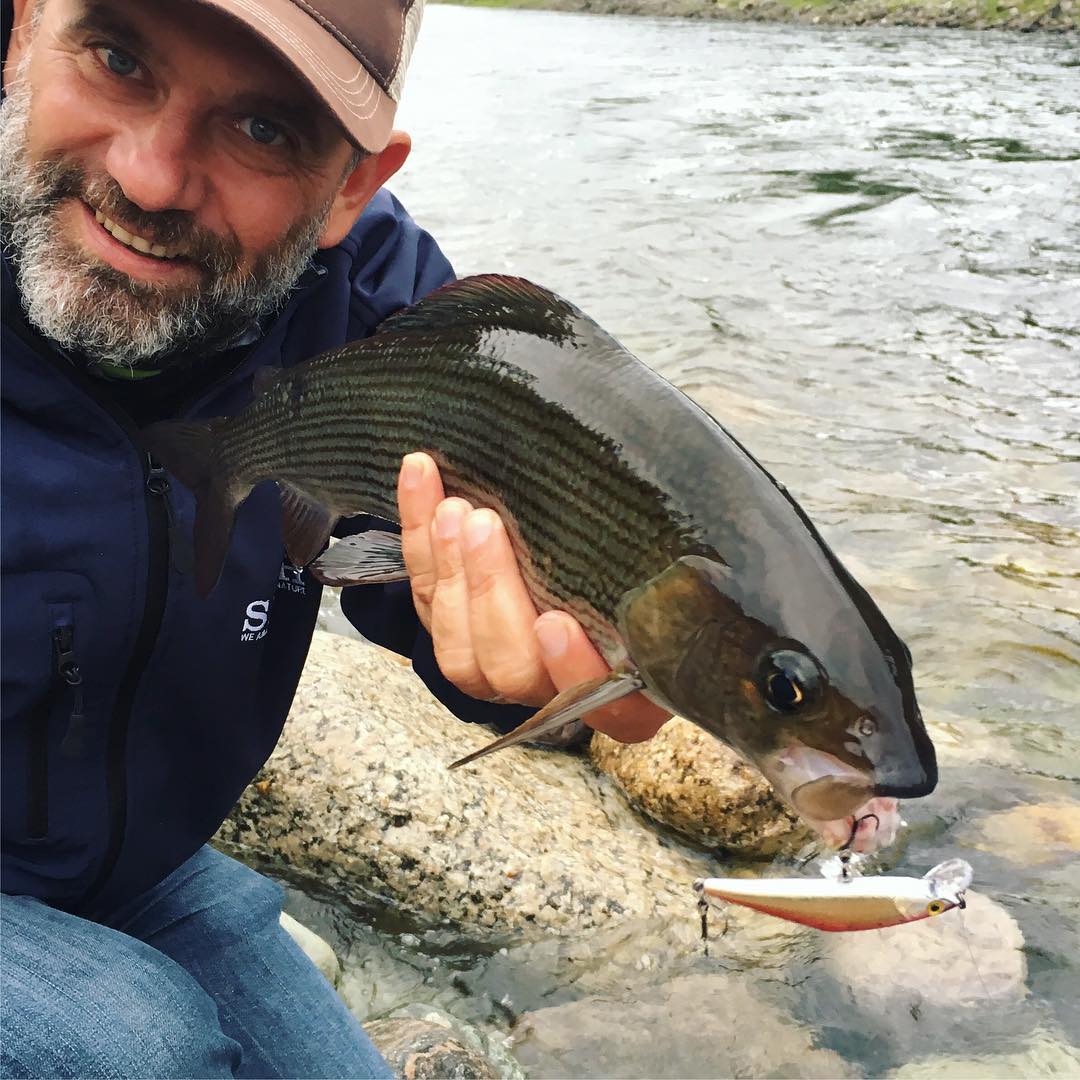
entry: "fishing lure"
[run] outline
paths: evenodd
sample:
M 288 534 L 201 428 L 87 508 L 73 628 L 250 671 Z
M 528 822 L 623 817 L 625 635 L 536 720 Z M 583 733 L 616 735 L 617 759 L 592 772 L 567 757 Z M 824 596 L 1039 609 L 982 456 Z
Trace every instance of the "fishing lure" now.
M 922 920 L 965 906 L 965 893 L 973 878 L 972 867 L 965 860 L 951 859 L 937 865 L 922 878 L 878 876 L 841 878 L 837 880 L 796 878 L 747 879 L 739 878 L 704 878 L 693 882 L 702 910 L 703 937 L 705 933 L 705 904 L 736 903 L 779 918 L 828 931 L 851 931 L 883 928 Z

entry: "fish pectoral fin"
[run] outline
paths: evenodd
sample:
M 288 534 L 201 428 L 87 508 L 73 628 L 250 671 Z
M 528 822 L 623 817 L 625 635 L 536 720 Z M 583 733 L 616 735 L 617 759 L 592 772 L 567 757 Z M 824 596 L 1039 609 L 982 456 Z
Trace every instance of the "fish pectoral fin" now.
M 403 556 L 401 537 L 396 534 L 379 530 L 372 530 L 343 538 L 334 544 L 312 563 L 310 569 L 315 578 L 324 585 L 337 586 L 383 583 L 409 579 Z
M 644 682 L 636 672 L 611 672 L 605 675 L 578 685 L 561 693 L 515 730 L 495 740 L 483 748 L 453 762 L 448 768 L 452 770 L 499 750 L 533 739 L 557 729 L 593 710 L 611 703 L 644 688 Z
M 304 567 L 314 559 L 327 545 L 333 528 L 339 517 L 300 489 L 288 483 L 279 481 L 282 502 L 284 543 L 290 559 L 295 566 Z

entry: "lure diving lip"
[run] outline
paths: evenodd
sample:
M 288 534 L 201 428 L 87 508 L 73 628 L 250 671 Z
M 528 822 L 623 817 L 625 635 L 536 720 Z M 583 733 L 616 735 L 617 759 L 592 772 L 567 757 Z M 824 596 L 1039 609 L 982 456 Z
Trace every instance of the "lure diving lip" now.
M 972 867 L 962 859 L 951 859 L 936 865 L 923 878 L 875 876 L 836 880 L 797 878 L 746 879 L 740 878 L 704 878 L 694 882 L 694 890 L 705 900 L 715 905 L 725 902 L 738 904 L 783 919 L 831 932 L 877 929 L 923 920 L 965 905 L 965 893 L 973 878 Z

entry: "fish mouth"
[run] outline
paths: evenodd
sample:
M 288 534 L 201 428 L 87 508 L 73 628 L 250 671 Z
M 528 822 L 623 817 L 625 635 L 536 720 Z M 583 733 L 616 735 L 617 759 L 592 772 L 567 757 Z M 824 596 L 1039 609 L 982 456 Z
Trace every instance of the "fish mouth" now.
M 763 772 L 777 790 L 828 846 L 866 853 L 880 850 L 893 842 L 900 824 L 897 798 L 881 796 L 872 771 L 864 771 L 826 752 L 797 744 L 787 748 L 766 763 Z

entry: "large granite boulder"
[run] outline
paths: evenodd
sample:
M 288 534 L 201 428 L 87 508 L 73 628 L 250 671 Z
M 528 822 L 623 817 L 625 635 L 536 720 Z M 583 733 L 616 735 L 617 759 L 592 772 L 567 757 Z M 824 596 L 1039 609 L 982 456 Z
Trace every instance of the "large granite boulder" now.
M 618 919 L 693 920 L 693 878 L 721 871 L 714 859 L 682 849 L 643 824 L 607 776 L 597 776 L 587 759 L 538 749 L 512 749 L 452 773 L 446 763 L 490 740 L 490 733 L 454 719 L 398 659 L 369 645 L 319 631 L 315 636 L 304 678 L 282 740 L 255 783 L 248 788 L 215 840 L 223 850 L 287 879 L 363 907 L 392 905 L 398 916 L 424 927 L 446 921 L 492 937 L 508 932 L 582 931 Z
M 796 851 L 812 837 L 810 832 L 778 797 L 764 779 L 735 752 L 691 722 L 676 716 L 646 743 L 624 744 L 598 733 L 593 738 L 590 750 L 595 765 L 614 779 L 634 805 L 650 817 L 701 844 L 743 856 L 768 857 L 778 853 Z

